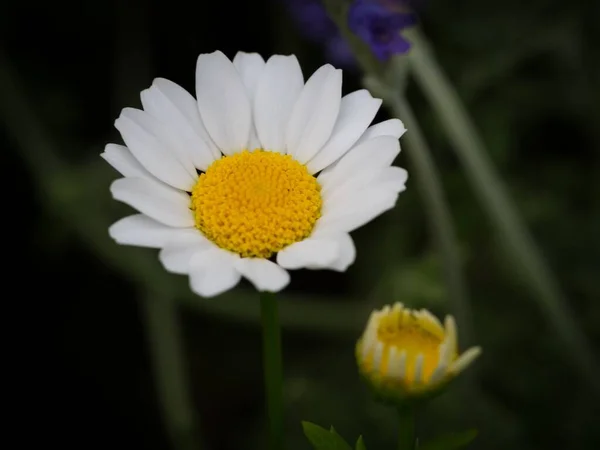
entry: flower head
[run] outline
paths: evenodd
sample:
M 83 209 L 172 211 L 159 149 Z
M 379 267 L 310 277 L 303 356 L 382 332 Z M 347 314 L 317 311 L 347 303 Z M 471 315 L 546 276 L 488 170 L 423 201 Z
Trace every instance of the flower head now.
M 399 193 L 405 189 L 406 171 L 391 164 L 400 151 L 398 140 L 405 130 L 401 122 L 394 119 L 369 127 L 382 102 L 363 89 L 341 97 L 342 72 L 329 65 L 322 66 L 305 82 L 296 56 L 274 55 L 266 61 L 256 53 L 240 53 L 231 61 L 221 52 L 199 55 L 196 74 L 196 99 L 181 87 L 165 79 L 155 79 L 151 87 L 141 93 L 143 110 L 125 107 L 115 124 L 127 146 L 108 144 L 102 157 L 124 176 L 111 184 L 112 197 L 137 209 L 140 213 L 122 219 L 110 227 L 109 234 L 120 244 L 160 248 L 159 259 L 168 271 L 189 276 L 192 290 L 202 296 L 213 296 L 232 288 L 245 276 L 258 290 L 274 292 L 283 289 L 291 279 L 286 269 L 310 268 L 345 271 L 355 258 L 355 248 L 349 233 L 394 206 Z
M 348 15 L 348 23 L 350 30 L 367 43 L 376 57 L 381 60 L 385 61 L 393 55 L 406 53 L 410 47 L 410 43 L 402 37 L 401 30 L 416 24 L 416 15 L 408 11 L 406 1 L 392 0 L 354 0 L 350 7 Z
M 382 399 L 393 401 L 401 401 L 435 395 L 450 381 L 470 364 L 482 352 L 479 347 L 471 348 L 461 355 L 458 354 L 456 325 L 452 316 L 446 316 L 444 327 L 428 310 L 415 311 L 406 308 L 400 303 L 395 303 L 392 307 L 388 306 L 372 313 L 365 330 L 356 347 L 356 355 L 360 373 Z

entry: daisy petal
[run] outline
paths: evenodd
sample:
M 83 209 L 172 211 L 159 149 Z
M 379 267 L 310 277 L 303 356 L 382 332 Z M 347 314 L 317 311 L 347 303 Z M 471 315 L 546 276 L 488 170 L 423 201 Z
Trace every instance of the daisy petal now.
M 304 86 L 304 80 L 300 66 L 295 56 L 273 55 L 267 62 L 263 73 L 258 83 L 254 103 L 254 117 L 257 133 L 263 149 L 285 153 L 285 130 L 294 106 Z
M 191 258 L 196 254 L 204 251 L 213 247 L 213 244 L 209 241 L 195 228 L 187 229 L 185 233 L 181 233 L 168 241 L 159 253 L 159 259 L 165 268 L 170 272 L 183 275 L 189 273 Z
M 115 126 L 121 134 L 128 148 L 138 161 L 153 175 L 162 181 L 174 187 L 184 190 L 190 189 L 196 181 L 194 177 L 157 137 L 154 133 L 156 129 L 153 118 L 143 111 L 130 108 L 124 108 L 120 116 L 115 122 Z
M 244 149 L 248 143 L 251 126 L 251 105 L 240 75 L 229 59 L 220 50 L 209 54 L 202 54 L 198 57 L 196 73 L 196 91 L 199 111 L 206 128 L 213 140 L 225 155 L 230 155 Z
M 356 143 L 359 144 L 379 136 L 392 136 L 398 139 L 407 131 L 404 125 L 399 119 L 390 119 L 383 122 L 370 126 L 364 133 Z
M 400 152 L 399 142 L 396 138 L 389 136 L 380 136 L 367 141 L 354 147 L 337 162 L 335 166 L 322 172 L 318 179 L 323 188 L 323 196 L 328 189 L 345 181 L 348 176 L 389 166 Z
M 249 99 L 252 105 L 256 93 L 257 84 L 265 67 L 265 60 L 257 53 L 252 53 L 238 52 L 233 60 L 233 64 L 239 73 L 246 90 Z M 260 148 L 261 145 L 256 132 L 255 119 L 253 119 L 253 123 L 251 127 L 247 148 L 252 149 Z
M 160 89 L 177 107 L 185 115 L 195 131 L 204 142 L 209 149 L 214 159 L 220 158 L 222 154 L 210 136 L 203 123 L 200 114 L 197 101 L 190 93 L 175 83 L 163 78 L 156 78 L 152 84 Z
M 447 354 L 444 359 L 440 354 L 440 362 L 446 365 L 450 365 L 454 356 L 458 350 L 458 344 L 457 339 L 458 339 L 456 322 L 453 316 L 447 314 L 444 325 L 446 337 Z
M 184 138 L 181 134 L 181 117 L 177 118 L 172 117 L 172 112 L 164 118 L 157 111 L 163 111 L 165 106 L 161 100 L 161 94 L 153 87 L 142 91 L 140 95 L 143 111 L 137 110 L 133 110 L 138 114 L 134 119 L 145 129 L 154 135 L 165 148 L 175 156 L 180 163 L 188 172 L 193 177 L 197 174 L 189 152 L 190 145 L 186 143 Z
M 265 60 L 257 53 L 238 52 L 233 60 L 233 64 L 238 72 L 245 87 L 250 101 L 254 98 L 256 92 L 257 84 L 265 67 Z
M 392 166 L 381 169 L 380 168 L 360 173 L 355 176 L 340 181 L 336 184 L 330 187 L 323 195 L 324 201 L 328 203 L 334 203 L 341 198 L 346 198 L 354 195 L 363 189 L 369 187 L 376 187 L 387 188 L 391 191 L 399 193 L 405 189 L 405 184 L 408 178 L 408 174 L 406 170 L 399 167 Z
M 343 233 L 335 238 L 338 243 L 340 247 L 340 253 L 337 259 L 333 263 L 330 267 L 332 269 L 341 272 L 345 272 L 349 266 L 353 264 L 355 260 L 356 256 L 356 249 L 353 241 L 351 237 L 348 233 Z
M 176 237 L 181 232 L 187 229 L 175 228 L 156 221 L 142 214 L 136 214 L 121 219 L 109 227 L 109 234 L 118 244 L 152 248 L 162 248 L 167 241 Z
M 288 269 L 297 269 L 301 268 L 316 269 L 327 268 L 334 264 L 336 260 L 340 255 L 340 247 L 338 242 L 333 239 L 329 239 L 325 238 L 311 238 L 292 244 L 281 251 L 277 254 L 277 263 L 282 267 Z
M 405 169 L 398 167 L 393 166 L 391 167 L 386 167 L 381 173 L 376 183 L 373 183 L 373 187 L 380 187 L 389 189 L 394 192 L 398 193 L 403 192 L 406 188 L 406 182 L 408 179 L 408 173 Z
M 238 271 L 253 284 L 258 291 L 277 292 L 283 289 L 290 282 L 290 276 L 288 272 L 278 265 L 266 259 L 254 258 L 242 258 L 235 261 L 235 266 Z
M 334 204 L 325 204 L 329 208 L 324 208 L 323 215 L 319 220 L 316 225 L 319 232 L 328 233 L 350 232 L 360 227 L 369 222 L 384 212 L 394 207 L 397 200 L 398 194 L 387 188 L 377 187 L 370 187 L 338 201 Z
M 457 374 L 461 372 L 475 360 L 482 352 L 481 347 L 474 347 L 470 348 L 457 358 L 451 365 L 448 370 L 453 374 Z
M 328 64 L 318 69 L 307 81 L 295 105 L 286 128 L 286 137 L 287 153 L 292 155 L 296 160 L 303 164 L 309 161 L 322 147 L 330 137 L 339 112 L 341 100 L 342 72 Z
M 190 200 L 187 194 L 164 185 L 142 178 L 122 178 L 114 181 L 111 185 L 110 189 L 113 196 L 116 200 L 126 203 L 149 217 L 169 226 L 185 228 L 194 226 L 194 219 L 193 214 L 189 207 Z
M 338 257 L 329 265 L 329 268 L 336 271 L 342 272 L 346 271 L 349 266 L 354 263 L 356 256 L 356 249 L 353 241 L 349 233 L 329 234 L 325 228 L 325 232 L 317 226 L 311 237 L 315 239 L 323 239 L 332 240 L 338 243 L 339 247 Z
M 136 159 L 132 154 L 127 147 L 115 144 L 106 144 L 104 152 L 99 155 L 115 169 L 125 177 L 136 177 L 152 179 L 152 180 L 157 181 L 157 179 L 148 172 Z
M 213 297 L 230 289 L 239 283 L 241 276 L 240 272 L 234 267 L 236 259 L 240 257 L 219 248 L 214 247 L 196 254 L 190 259 L 190 287 L 194 292 L 203 297 Z
M 310 173 L 315 173 L 330 165 L 350 149 L 361 136 L 374 118 L 381 105 L 382 100 L 373 98 L 368 91 L 363 89 L 344 96 L 341 101 L 339 115 L 333 129 L 332 135 L 324 146 L 309 162 L 307 166 Z
M 155 79 L 152 86 L 141 94 L 142 105 L 145 111 L 163 124 L 166 129 L 164 138 L 178 154 L 181 161 L 191 166 L 192 172 L 195 176 L 195 167 L 204 170 L 220 155 L 205 129 L 200 118 L 195 99 L 186 91 L 176 84 L 164 79 Z M 194 111 L 190 111 L 190 102 Z

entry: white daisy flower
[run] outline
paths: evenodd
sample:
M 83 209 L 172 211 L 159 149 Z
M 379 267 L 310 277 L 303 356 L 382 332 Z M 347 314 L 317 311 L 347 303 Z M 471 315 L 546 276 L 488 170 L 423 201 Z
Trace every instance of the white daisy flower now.
M 289 283 L 290 277 L 286 269 L 329 269 L 343 272 L 355 260 L 355 248 L 349 233 L 394 206 L 399 193 L 405 189 L 406 170 L 390 166 L 400 151 L 398 139 L 406 131 L 401 121 L 393 119 L 368 127 L 382 103 L 363 89 L 341 97 L 342 72 L 329 65 L 322 66 L 305 82 L 296 56 L 273 55 L 266 62 L 256 53 L 238 53 L 232 61 L 219 51 L 198 56 L 196 73 L 196 99 L 181 87 L 165 79 L 155 79 L 151 87 L 141 93 L 143 110 L 125 108 L 115 123 L 126 145 L 108 144 L 101 156 L 124 176 L 111 184 L 113 198 L 134 207 L 139 213 L 116 222 L 109 229 L 110 236 L 120 244 L 160 248 L 159 259 L 168 271 L 189 276 L 191 289 L 203 297 L 214 296 L 233 287 L 245 276 L 259 291 L 279 291 Z

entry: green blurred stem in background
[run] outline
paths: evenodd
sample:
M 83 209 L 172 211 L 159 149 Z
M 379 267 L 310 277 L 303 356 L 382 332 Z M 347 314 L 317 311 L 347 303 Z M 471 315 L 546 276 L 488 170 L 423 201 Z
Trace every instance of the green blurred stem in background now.
M 457 155 L 463 165 L 477 195 L 495 227 L 505 241 L 505 249 L 518 269 L 524 283 L 530 288 L 542 311 L 556 329 L 568 350 L 568 354 L 579 367 L 582 373 L 597 391 L 600 387 L 593 355 L 584 336 L 567 306 L 564 298 L 552 274 L 512 203 L 500 178 L 487 155 L 487 151 L 457 93 L 437 62 L 427 41 L 418 30 L 414 29 L 406 33 L 406 37 L 414 44 L 408 55 L 411 70 L 415 79 L 434 109 L 447 133 Z
M 260 297 L 262 324 L 264 375 L 266 396 L 267 414 L 269 425 L 268 433 L 269 437 L 269 443 L 268 450 L 283 450 L 284 446 L 283 403 L 283 385 L 282 364 L 281 333 L 278 312 L 278 300 L 273 293 L 263 292 Z
M 395 117 L 401 118 L 408 131 L 404 137 L 409 147 L 407 154 L 413 169 L 416 174 L 415 187 L 420 191 L 429 221 L 431 229 L 441 253 L 451 311 L 455 316 L 460 334 L 460 342 L 465 346 L 470 346 L 473 340 L 472 333 L 471 311 L 469 303 L 467 289 L 463 274 L 463 266 L 452 218 L 441 184 L 441 179 L 425 137 L 414 114 L 410 105 L 401 93 L 388 91 L 374 79 L 365 79 L 365 85 L 374 93 L 381 96 L 392 111 Z
M 397 450 L 414 450 L 415 446 L 415 423 L 416 421 L 414 407 L 409 405 L 398 407 L 399 421 L 398 446 Z
M 189 387 L 187 380 L 181 328 L 179 322 L 177 304 L 173 301 L 153 295 L 148 295 L 141 301 L 145 313 L 148 341 L 159 402 L 161 407 L 163 418 L 165 424 L 175 450 L 201 450 L 202 446 Z

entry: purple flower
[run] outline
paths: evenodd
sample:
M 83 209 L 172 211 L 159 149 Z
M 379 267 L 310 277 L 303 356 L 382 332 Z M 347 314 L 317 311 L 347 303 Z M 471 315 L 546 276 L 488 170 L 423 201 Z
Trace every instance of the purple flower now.
M 341 35 L 335 24 L 329 17 L 325 9 L 320 0 L 286 0 L 288 9 L 292 18 L 296 23 L 302 35 L 306 38 L 314 42 L 324 45 L 326 59 L 334 65 L 343 68 L 352 68 L 356 66 L 356 62 L 350 47 L 346 41 Z
M 395 54 L 406 53 L 410 47 L 410 42 L 403 38 L 400 31 L 416 24 L 416 15 L 407 11 L 409 6 L 406 1 L 396 0 L 355 0 L 351 5 L 348 16 L 348 23 L 350 30 L 368 44 L 377 58 L 384 61 Z

